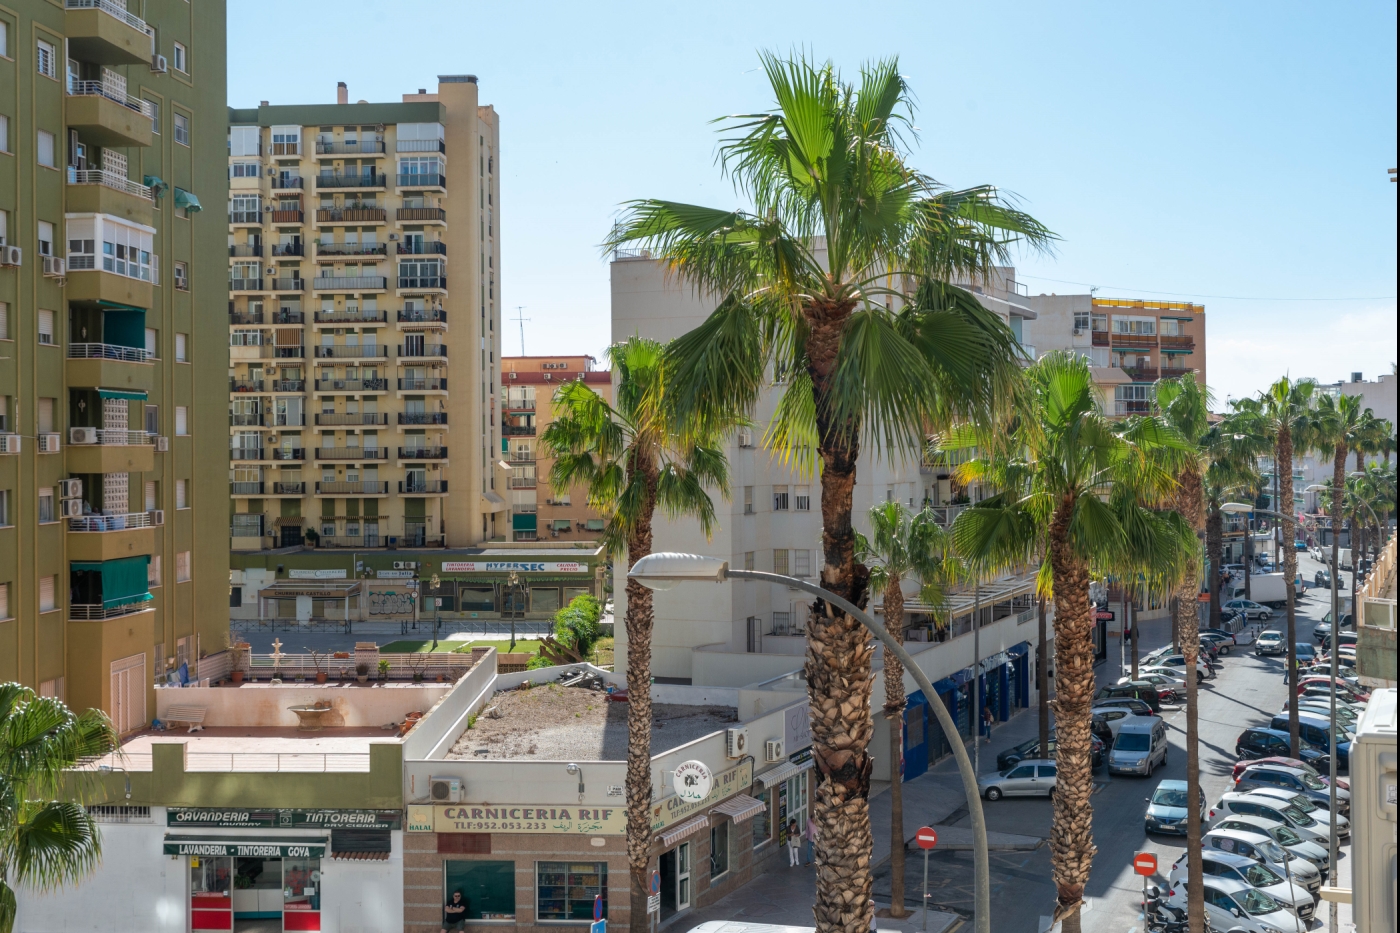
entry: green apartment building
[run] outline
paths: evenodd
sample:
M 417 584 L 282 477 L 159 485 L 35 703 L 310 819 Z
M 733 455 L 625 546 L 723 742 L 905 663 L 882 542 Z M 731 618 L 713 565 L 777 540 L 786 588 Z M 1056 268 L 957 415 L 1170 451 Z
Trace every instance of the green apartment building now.
M 146 726 L 154 709 L 153 683 L 170 669 L 222 648 L 227 631 L 228 571 L 227 477 L 218 458 L 196 457 L 196 443 L 222 443 L 226 358 L 223 201 L 227 142 L 225 4 L 220 0 L 20 0 L 0 6 L 0 532 L 0 680 L 17 680 L 75 706 L 105 709 L 123 734 Z

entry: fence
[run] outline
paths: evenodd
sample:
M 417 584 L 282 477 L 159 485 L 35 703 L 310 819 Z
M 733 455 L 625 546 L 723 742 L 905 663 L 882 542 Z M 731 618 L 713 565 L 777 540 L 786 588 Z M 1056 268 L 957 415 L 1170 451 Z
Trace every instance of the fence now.
M 334 773 L 370 773 L 370 753 L 215 753 L 186 751 L 184 772 L 241 772 Z M 123 753 L 114 759 L 113 768 L 134 772 L 153 771 L 153 755 L 149 752 Z

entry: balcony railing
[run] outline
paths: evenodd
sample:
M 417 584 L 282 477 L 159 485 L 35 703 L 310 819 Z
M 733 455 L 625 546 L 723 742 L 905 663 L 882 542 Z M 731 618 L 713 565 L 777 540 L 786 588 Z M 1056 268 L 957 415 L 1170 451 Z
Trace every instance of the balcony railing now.
M 318 223 L 366 223 L 383 222 L 387 220 L 386 209 L 374 207 L 364 208 L 342 208 L 320 209 L 316 210 L 316 219 Z
M 513 476 L 509 478 L 509 488 L 514 489 L 526 489 L 537 488 L 538 484 L 538 480 L 537 476 Z
M 440 241 L 416 240 L 406 243 L 397 244 L 397 252 L 401 255 L 446 255 L 446 244 Z
M 154 360 L 154 354 L 144 348 L 100 343 L 69 343 L 67 357 L 71 359 L 100 359 L 142 363 Z
M 317 257 L 342 256 L 357 256 L 386 255 L 386 244 L 380 243 L 322 243 L 317 244 Z
M 433 207 L 412 207 L 408 208 L 397 208 L 396 217 L 399 222 L 431 221 L 446 221 L 445 209 Z
M 315 415 L 315 425 L 320 426 L 342 426 L 387 425 L 387 413 L 378 412 L 340 413 L 333 412 L 329 413 L 322 412 Z
M 356 393 L 384 391 L 388 391 L 388 379 L 320 379 L 315 382 L 315 392 L 339 392 Z
M 229 416 L 229 425 L 235 427 L 262 426 L 266 423 L 265 416 L 261 414 L 245 413 L 231 413 Z
M 313 452 L 316 460 L 350 460 L 354 461 L 375 460 L 387 460 L 388 449 L 377 447 L 345 447 L 341 448 L 318 448 Z
M 430 173 L 426 174 L 400 174 L 396 176 L 396 187 L 445 187 L 445 175 Z
M 110 100 L 149 119 L 154 118 L 153 105 L 139 98 L 123 93 L 116 84 L 98 80 L 76 81 L 68 81 L 68 96 L 99 96 Z
M 284 379 L 272 381 L 272 392 L 304 392 L 306 383 L 305 379 Z
M 150 513 L 145 512 L 109 515 L 88 515 L 78 518 L 69 518 L 67 529 L 71 532 L 110 532 L 153 527 Z
M 284 176 L 278 175 L 271 178 L 271 189 L 296 190 L 303 190 L 305 179 L 299 176 Z
M 316 482 L 316 495 L 388 495 L 388 481 L 333 481 L 333 482 Z
M 304 346 L 298 345 L 291 346 L 279 346 L 265 347 L 264 350 L 271 350 L 271 353 L 264 353 L 263 356 L 267 358 L 286 359 L 296 359 L 305 358 Z
M 510 399 L 504 402 L 503 407 L 505 411 L 534 411 L 536 408 L 536 399 Z
M 1166 349 L 1194 349 L 1194 338 L 1189 335 L 1162 335 L 1158 338 L 1161 348 Z
M 133 28 L 150 36 L 152 30 L 142 19 L 126 10 L 124 5 L 110 0 L 65 0 L 64 7 L 69 10 L 88 9 L 96 9 L 113 17 Z
M 304 312 L 298 310 L 282 309 L 270 314 L 270 322 L 274 324 L 303 324 L 305 319 Z
M 402 460 L 421 461 L 446 459 L 448 455 L 448 447 L 398 447 L 398 458 Z
M 314 348 L 316 358 L 348 359 L 371 358 L 387 358 L 387 345 L 369 344 L 362 345 L 348 345 L 318 346 Z
M 443 276 L 399 276 L 397 282 L 397 289 L 447 289 L 447 278 Z
M 88 184 L 97 184 L 150 201 L 152 200 L 152 189 L 146 185 L 133 181 L 118 173 L 104 169 L 95 169 L 81 170 L 69 165 L 68 172 L 68 183 L 77 185 Z
M 1158 371 L 1157 367 L 1140 366 L 1135 367 L 1124 367 L 1124 370 L 1134 382 L 1155 382 L 1158 378 Z
M 300 292 L 305 290 L 305 280 L 300 278 L 276 278 L 274 279 L 269 279 L 269 289 L 273 291 L 296 291 Z
M 264 391 L 264 381 L 242 378 L 231 378 L 229 381 L 229 391 L 232 393 L 260 393 Z
M 304 212 L 300 209 L 275 209 L 270 212 L 271 215 L 270 222 L 274 224 L 299 224 L 304 223 Z
M 398 490 L 401 495 L 443 494 L 448 492 L 448 480 L 432 480 L 416 481 L 410 480 L 398 482 Z
M 398 383 L 398 390 L 415 392 L 430 391 L 447 391 L 447 379 L 399 378 Z
M 306 448 L 300 447 L 285 447 L 283 448 L 274 448 L 270 449 L 270 459 L 274 461 L 304 461 L 306 458 Z
M 420 358 L 447 358 L 447 346 L 442 344 L 426 344 L 420 345 L 404 344 L 397 347 L 399 357 Z
M 271 254 L 274 256 L 303 256 L 305 252 L 304 244 L 299 243 L 277 244 L 273 244 L 271 248 Z
M 229 212 L 229 222 L 232 224 L 262 224 L 262 210 L 231 210 Z
M 1152 348 L 1158 345 L 1156 336 L 1147 334 L 1134 334 L 1112 333 L 1112 346 L 1117 347 L 1140 348 Z
M 264 494 L 265 483 L 261 482 L 239 482 L 235 481 L 230 483 L 231 491 L 231 495 L 252 495 L 259 496 Z
M 229 311 L 229 325 L 261 325 L 266 323 L 266 316 L 264 312 L 234 311 Z
M 418 140 L 414 139 L 397 139 L 396 144 L 396 152 L 440 152 L 445 153 L 445 144 L 443 140 L 439 139 Z
M 357 325 L 379 323 L 387 323 L 387 311 L 377 310 L 359 309 L 342 311 L 322 310 L 314 312 L 314 322 L 320 324 L 332 324 Z
M 531 463 L 535 461 L 536 457 L 534 451 L 524 450 L 511 451 L 506 455 L 506 459 L 511 462 Z
M 370 173 L 362 174 L 320 174 L 316 176 L 316 189 L 321 190 L 354 188 L 352 189 L 375 188 L 385 188 L 387 181 L 386 174 Z
M 533 426 L 520 426 L 506 424 L 502 425 L 502 436 L 535 436 L 537 429 Z
M 101 446 L 151 446 L 155 444 L 155 435 L 140 430 L 118 429 L 104 429 L 95 430 L 95 444 Z M 70 430 L 69 444 L 75 446 L 83 445 L 83 441 L 75 441 Z
M 312 290 L 349 290 L 353 291 L 374 290 L 382 290 L 387 288 L 387 278 L 382 276 L 319 276 L 312 280 Z
M 1150 403 L 1145 400 L 1131 400 L 1129 401 L 1119 400 L 1115 402 L 1115 411 L 1116 415 L 1121 416 L 1141 414 L 1145 415 L 1150 412 Z
M 351 142 L 323 141 L 319 140 L 315 142 L 315 153 L 332 155 L 337 154 L 372 154 L 385 152 L 385 143 L 381 138 L 372 140 L 360 140 Z
M 306 490 L 306 482 L 276 482 L 272 484 L 274 495 L 304 495 Z
M 265 255 L 265 247 L 261 244 L 241 244 L 229 246 L 229 257 L 241 258 L 253 257 L 260 258 Z
M 446 412 L 399 412 L 397 418 L 397 424 L 402 425 L 444 425 L 448 423 Z
M 231 278 L 229 287 L 230 291 L 239 292 L 258 292 L 263 291 L 263 280 L 260 278 Z
M 400 323 L 428 325 L 432 324 L 445 323 L 447 319 L 445 309 L 415 309 L 398 310 L 397 319 Z
M 265 450 L 262 448 L 230 447 L 230 461 L 260 461 L 264 459 Z
M 92 621 L 113 619 L 155 609 L 152 601 L 141 601 L 111 606 L 103 604 L 69 604 L 69 619 L 84 621 Z
M 1096 330 L 1091 333 L 1091 342 L 1092 346 L 1101 346 L 1106 347 L 1110 345 L 1110 340 L 1108 332 Z

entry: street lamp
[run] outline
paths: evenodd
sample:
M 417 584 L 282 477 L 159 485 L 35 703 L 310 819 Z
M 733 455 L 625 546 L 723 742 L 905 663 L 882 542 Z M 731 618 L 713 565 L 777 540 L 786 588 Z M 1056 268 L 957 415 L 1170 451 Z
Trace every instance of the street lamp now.
M 723 582 L 729 578 L 763 581 L 798 589 L 817 596 L 861 622 L 903 666 L 911 674 L 932 707 L 946 735 L 958 735 L 958 729 L 931 683 L 902 645 L 893 638 L 881 623 L 848 601 L 807 580 L 774 573 L 732 569 L 724 559 L 691 554 L 662 552 L 641 557 L 627 575 L 653 590 L 667 590 L 682 582 Z M 975 872 L 975 933 L 990 933 L 989 861 L 986 829 L 975 770 L 962 742 L 951 743 L 965 791 L 972 825 Z M 974 659 L 975 665 L 980 665 L 980 659 Z M 978 733 L 974 728 L 974 744 Z
M 431 577 L 429 583 L 434 599 L 434 620 L 433 641 L 431 650 L 435 651 L 438 643 L 439 625 L 440 600 L 438 594 L 441 581 L 438 574 L 434 573 Z
M 511 570 L 508 574 L 507 581 L 508 595 L 507 599 L 511 600 L 510 631 L 511 637 L 509 650 L 513 653 L 516 642 L 516 615 L 514 611 L 514 601 L 520 578 L 517 571 Z

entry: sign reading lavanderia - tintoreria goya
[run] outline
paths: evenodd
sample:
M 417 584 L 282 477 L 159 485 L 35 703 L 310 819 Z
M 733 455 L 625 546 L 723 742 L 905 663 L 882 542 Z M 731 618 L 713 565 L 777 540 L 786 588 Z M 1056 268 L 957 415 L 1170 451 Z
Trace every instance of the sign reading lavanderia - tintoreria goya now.
M 461 805 L 408 805 L 408 832 L 468 833 L 494 832 L 546 834 L 626 835 L 626 814 L 624 809 L 565 805 L 511 805 L 465 804 Z

